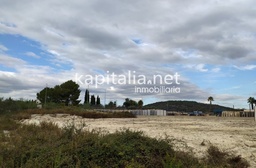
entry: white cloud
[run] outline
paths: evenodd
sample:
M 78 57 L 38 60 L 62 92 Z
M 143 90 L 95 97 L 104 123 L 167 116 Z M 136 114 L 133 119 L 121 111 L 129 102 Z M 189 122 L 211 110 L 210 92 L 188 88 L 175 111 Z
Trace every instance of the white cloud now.
M 235 68 L 241 70 L 252 70 L 256 69 L 256 65 L 252 65 L 238 66 L 234 65 Z
M 208 1 L 204 4 L 200 1 L 196 1 L 192 4 L 187 1 L 181 2 L 153 2 L 143 1 L 137 2 L 133 1 L 125 2 L 108 1 L 103 3 L 99 1 L 89 1 L 85 3 L 82 1 L 77 1 L 67 5 L 54 2 L 47 1 L 38 3 L 27 1 L 26 6 L 18 1 L 15 2 L 19 8 L 8 3 L 2 6 L 2 16 L 10 20 L 14 20 L 17 25 L 18 31 L 26 36 L 31 37 L 44 43 L 52 50 L 61 53 L 60 43 L 67 42 L 80 48 L 89 48 L 93 50 L 102 50 L 119 51 L 122 53 L 128 53 L 136 47 L 129 42 L 131 36 L 140 37 L 148 44 L 156 44 L 161 55 L 147 55 L 148 59 L 153 61 L 153 57 L 158 57 L 158 62 L 164 62 L 166 57 L 171 57 L 170 53 L 174 53 L 177 47 L 188 54 L 180 54 L 180 59 L 185 63 L 184 59 L 189 59 L 189 62 L 208 64 L 227 64 L 229 60 L 238 59 L 248 61 L 253 58 L 249 55 L 255 51 L 253 44 L 256 39 L 249 35 L 251 31 L 248 27 L 252 26 L 250 16 L 248 15 L 251 3 L 250 1 L 245 1 L 237 7 L 238 3 L 217 3 L 214 1 Z M 7 14 L 10 13 L 22 12 L 24 17 L 17 18 Z M 41 22 L 37 24 L 33 23 L 25 16 L 32 16 Z M 146 57 L 145 53 L 136 49 L 137 57 Z M 78 53 L 71 52 L 72 56 L 66 56 L 78 59 Z M 81 22 L 76 22 L 76 18 L 81 16 L 85 16 Z M 167 47 L 172 52 L 162 52 L 163 47 L 165 51 Z M 41 15 L 41 11 L 45 11 L 48 8 L 46 15 Z M 187 9 L 183 11 L 182 5 L 188 5 Z M 30 7 L 41 6 L 38 10 Z M 53 8 L 49 9 L 50 4 L 55 4 Z M 69 54 L 69 49 L 64 53 Z M 178 21 L 177 16 L 182 19 Z M 191 54 L 190 51 L 197 51 Z M 119 8 L 114 7 L 119 5 Z M 240 45 L 246 43 L 247 45 Z M 33 10 L 27 10 L 28 8 Z
M 239 107 L 241 103 L 241 102 L 245 102 L 242 104 L 246 104 L 247 103 L 246 99 L 247 100 L 244 96 L 239 95 L 227 94 L 217 94 L 219 95 L 215 95 L 214 98 L 214 99 L 216 103 L 225 105 L 231 107 L 233 107 L 233 104 L 236 108 L 240 108 Z
M 59 81 L 72 78 L 76 72 L 84 74 L 88 73 L 93 74 L 95 69 L 106 72 L 108 70 L 112 72 L 119 73 L 129 70 L 134 70 L 149 75 L 159 70 L 162 74 L 178 71 L 184 71 L 183 67 L 202 72 L 211 72 L 215 73 L 221 70 L 218 66 L 235 65 L 238 69 L 247 70 L 255 69 L 255 55 L 256 49 L 254 45 L 256 41 L 255 34 L 256 23 L 251 6 L 255 6 L 255 2 L 251 0 L 237 1 L 231 2 L 210 0 L 203 3 L 199 0 L 191 1 L 150 1 L 145 0 L 115 1 L 111 0 L 107 1 L 91 0 L 85 1 L 79 0 L 66 3 L 48 0 L 44 1 L 14 0 L 1 3 L 0 20 L 0 33 L 20 35 L 39 42 L 43 51 L 52 53 L 51 62 L 56 65 L 65 63 L 72 66 L 71 72 L 54 72 L 50 65 L 41 67 L 31 65 L 20 59 L 0 54 L 0 64 L 17 69 L 19 75 L 30 74 L 34 80 L 23 79 L 29 83 L 38 80 L 45 84 L 48 80 L 53 80 L 52 84 L 58 84 Z M 193 80 L 186 84 L 183 94 L 177 95 L 166 95 L 166 99 L 173 96 L 194 98 L 201 98 L 206 91 L 195 85 Z M 122 98 L 135 95 L 126 90 L 130 86 L 120 86 L 121 91 L 116 97 Z M 132 37 L 138 37 L 143 40 L 139 46 L 131 42 Z M 39 53 L 27 52 L 28 56 L 39 58 Z M 7 51 L 3 45 L 0 50 Z M 29 92 L 34 92 L 32 87 Z M 157 98 L 163 98 L 157 94 Z M 194 94 L 190 95 L 192 90 Z M 253 65 L 242 66 L 248 64 Z
M 36 54 L 32 52 L 27 52 L 24 54 L 30 57 L 37 58 L 37 59 L 42 58 Z
M 4 55 L 0 53 L 0 64 L 7 67 L 13 68 L 17 68 L 17 69 L 23 65 L 24 65 L 27 63 L 21 59 L 15 58 L 10 56 Z
M 236 90 L 241 88 L 241 86 L 231 86 L 233 87 L 229 86 L 231 87 L 225 88 L 221 91 L 223 91 Z M 220 91 L 220 90 L 219 89 L 219 91 Z
M 0 24 L 5 26 L 8 27 L 12 28 L 16 27 L 16 25 L 12 23 L 8 22 L 0 21 Z
M 183 67 L 187 68 L 198 71 L 203 72 L 207 72 L 208 71 L 207 67 L 206 69 L 204 64 L 197 64 L 195 65 L 187 65 Z
M 7 49 L 4 45 L 0 45 L 0 52 L 3 51 L 8 51 L 8 47 Z
M 49 53 L 54 54 L 52 55 L 60 56 L 60 53 L 56 52 L 58 51 L 52 50 L 48 50 Z
M 196 70 L 203 72 L 207 72 L 209 70 L 207 69 L 206 69 L 204 64 L 199 64 L 195 66 Z
M 216 67 L 218 68 L 213 68 L 211 71 L 215 73 L 219 72 L 221 69 L 222 68 L 220 68 Z
M 45 29 L 46 33 L 48 33 L 59 38 L 61 37 L 62 38 L 65 36 L 59 32 L 58 31 L 53 29 L 54 28 L 45 28 L 47 27 L 43 28 L 44 31 Z

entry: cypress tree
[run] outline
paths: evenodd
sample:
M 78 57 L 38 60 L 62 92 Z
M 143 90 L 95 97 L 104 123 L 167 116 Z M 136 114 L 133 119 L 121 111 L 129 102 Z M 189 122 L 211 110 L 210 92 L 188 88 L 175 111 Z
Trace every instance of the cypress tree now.
M 96 104 L 95 100 L 95 96 L 93 94 L 91 97 L 91 104 L 92 106 Z
M 100 97 L 98 95 L 97 98 L 96 104 L 98 105 L 102 104 L 100 102 Z
M 89 94 L 89 90 L 87 88 L 85 92 L 84 104 L 89 104 L 89 99 L 90 95 Z

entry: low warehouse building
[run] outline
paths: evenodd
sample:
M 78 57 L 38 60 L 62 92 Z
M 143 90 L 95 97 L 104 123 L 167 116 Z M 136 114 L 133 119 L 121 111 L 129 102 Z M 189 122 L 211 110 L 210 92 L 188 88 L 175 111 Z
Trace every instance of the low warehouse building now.
M 254 115 L 255 113 L 251 111 L 223 111 L 222 113 L 222 117 L 254 117 Z
M 149 115 L 162 116 L 166 116 L 166 110 L 154 109 L 148 109 L 146 110 L 131 110 L 130 112 L 135 115 Z

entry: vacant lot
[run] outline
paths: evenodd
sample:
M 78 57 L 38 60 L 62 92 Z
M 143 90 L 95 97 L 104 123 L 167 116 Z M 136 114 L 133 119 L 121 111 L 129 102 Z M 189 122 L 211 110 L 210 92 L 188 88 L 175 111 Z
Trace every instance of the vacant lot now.
M 123 128 L 127 128 L 135 130 L 141 130 L 151 137 L 164 138 L 167 136 L 172 139 L 176 139 L 174 141 L 181 150 L 191 150 L 199 157 L 205 154 L 205 151 L 210 144 L 217 146 L 221 149 L 228 151 L 237 155 L 240 155 L 249 161 L 252 167 L 256 167 L 256 122 L 254 122 L 253 118 L 233 118 L 211 117 L 165 116 L 161 117 L 155 116 L 139 116 L 138 118 L 122 119 L 85 119 L 75 116 L 56 114 L 58 115 L 32 115 L 31 119 L 24 120 L 23 123 L 28 124 L 37 124 L 43 121 L 53 122 L 62 127 L 74 124 L 76 127 L 90 130 L 95 129 L 105 130 L 107 132 L 114 132 Z

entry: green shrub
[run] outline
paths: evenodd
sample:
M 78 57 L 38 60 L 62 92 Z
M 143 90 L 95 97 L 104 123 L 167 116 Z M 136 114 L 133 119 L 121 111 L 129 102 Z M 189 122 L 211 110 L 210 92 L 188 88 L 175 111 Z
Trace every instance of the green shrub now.
M 124 130 L 111 134 L 105 134 L 100 131 L 83 132 L 78 130 L 71 126 L 64 129 L 59 129 L 56 125 L 49 123 L 41 123 L 41 126 L 31 125 L 25 125 L 11 132 L 11 136 L 6 141 L 5 145 L 0 142 L 0 166 L 3 167 L 82 167 L 161 167 L 168 165 L 179 167 L 188 167 L 183 163 L 187 162 L 174 151 L 171 145 L 170 145 L 164 140 L 160 140 L 147 137 L 141 132 L 128 130 Z
M 218 147 L 214 146 L 210 146 L 207 151 L 206 160 L 206 164 L 212 166 L 210 167 L 227 168 L 245 168 L 249 167 L 249 163 L 244 159 L 239 156 L 230 155 L 228 152 L 221 151 Z
M 5 126 L 4 129 L 10 129 L 10 135 L 0 134 L 0 167 L 45 167 L 49 168 L 60 167 L 129 167 L 151 168 L 160 167 L 167 168 L 190 168 L 211 167 L 244 168 L 249 166 L 248 162 L 239 156 L 234 156 L 221 151 L 217 147 L 211 146 L 208 150 L 205 159 L 201 161 L 196 158 L 190 153 L 179 151 L 175 151 L 173 147 L 170 143 L 171 139 L 156 139 L 146 136 L 140 131 L 132 131 L 128 129 L 122 130 L 109 134 L 99 130 L 85 131 L 70 125 L 63 129 L 58 128 L 55 124 L 42 122 L 39 126 L 33 125 L 17 125 L 14 127 Z M 12 124 L 13 120 L 6 120 Z
M 22 99 L 18 100 L 14 100 L 11 98 L 6 99 L 2 98 L 0 98 L 0 115 L 14 113 L 18 111 L 24 110 L 27 109 L 33 109 L 37 108 L 37 106 L 36 101 L 30 100 L 24 100 Z

